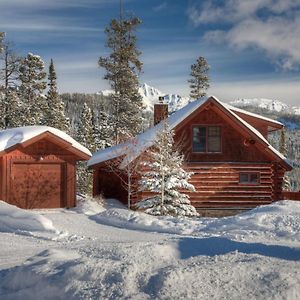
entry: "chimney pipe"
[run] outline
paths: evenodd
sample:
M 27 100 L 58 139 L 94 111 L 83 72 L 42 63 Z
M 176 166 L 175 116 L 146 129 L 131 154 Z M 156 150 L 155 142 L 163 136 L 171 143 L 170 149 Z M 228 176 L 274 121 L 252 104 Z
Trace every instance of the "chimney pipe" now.
M 167 118 L 168 116 L 168 105 L 167 103 L 163 103 L 164 99 L 164 97 L 163 96 L 159 96 L 159 103 L 154 104 L 154 125 L 155 125 L 159 123 L 163 120 Z

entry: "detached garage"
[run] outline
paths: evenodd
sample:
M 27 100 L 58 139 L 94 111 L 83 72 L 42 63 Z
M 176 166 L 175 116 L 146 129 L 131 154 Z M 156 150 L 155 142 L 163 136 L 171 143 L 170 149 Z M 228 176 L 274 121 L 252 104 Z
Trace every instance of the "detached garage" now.
M 76 162 L 87 160 L 91 157 L 91 152 L 65 133 L 57 129 L 45 126 L 28 126 L 26 127 L 14 128 L 0 131 L 0 199 L 22 208 L 47 208 L 70 207 L 76 206 Z

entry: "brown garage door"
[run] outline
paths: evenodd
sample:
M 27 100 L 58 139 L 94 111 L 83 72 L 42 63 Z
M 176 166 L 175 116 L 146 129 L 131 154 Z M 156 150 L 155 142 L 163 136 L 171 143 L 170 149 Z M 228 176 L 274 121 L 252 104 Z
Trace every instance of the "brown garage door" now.
M 11 178 L 10 203 L 18 206 L 22 208 L 54 208 L 62 206 L 62 164 L 38 163 L 32 163 L 28 164 L 22 163 L 15 163 L 12 165 Z

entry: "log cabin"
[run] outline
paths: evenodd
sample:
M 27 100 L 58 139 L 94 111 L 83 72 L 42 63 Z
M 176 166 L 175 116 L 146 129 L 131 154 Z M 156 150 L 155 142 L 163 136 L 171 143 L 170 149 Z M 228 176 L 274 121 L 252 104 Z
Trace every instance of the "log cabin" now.
M 117 166 L 113 162 L 120 164 L 119 170 L 125 165 L 138 159 L 148 148 L 152 147 L 157 133 L 162 127 L 162 119 L 167 118 L 170 128 L 175 131 L 174 142 L 181 148 L 185 158 L 184 169 L 193 172 L 190 182 L 195 186 L 196 191 L 189 193 L 191 203 L 201 215 L 212 216 L 231 214 L 282 199 L 282 185 L 285 172 L 292 169 L 286 158 L 267 141 L 268 133 L 284 128 L 282 123 L 229 105 L 220 101 L 215 97 L 210 97 L 206 100 L 200 99 L 190 103 L 168 117 L 168 104 L 161 103 L 154 105 L 154 126 L 135 138 L 134 143 L 130 141 L 99 151 L 93 155 L 88 164 L 93 170 L 93 192 L 94 196 L 101 194 L 108 198 L 116 198 L 126 203 L 127 192 L 122 186 L 120 176 L 110 166 Z M 131 204 L 133 208 L 135 203 L 150 196 L 149 192 L 139 191 L 133 196 Z M 138 176 L 136 176 L 136 184 L 138 187 Z
M 76 206 L 76 161 L 87 161 L 91 156 L 91 152 L 65 133 L 55 128 L 44 126 L 27 126 L 0 131 L 0 199 L 18 207 L 27 209 L 36 208 L 51 208 L 66 207 L 68 208 Z

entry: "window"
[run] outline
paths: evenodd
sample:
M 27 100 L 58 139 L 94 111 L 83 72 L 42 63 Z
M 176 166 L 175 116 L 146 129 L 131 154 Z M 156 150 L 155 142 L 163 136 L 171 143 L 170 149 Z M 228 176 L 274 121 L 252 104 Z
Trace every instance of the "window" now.
M 240 173 L 239 179 L 239 183 L 244 184 L 251 184 L 255 185 L 259 184 L 259 173 Z
M 194 127 L 193 128 L 193 152 L 210 152 L 214 153 L 217 152 L 221 152 L 221 128 L 218 126 L 196 126 Z

